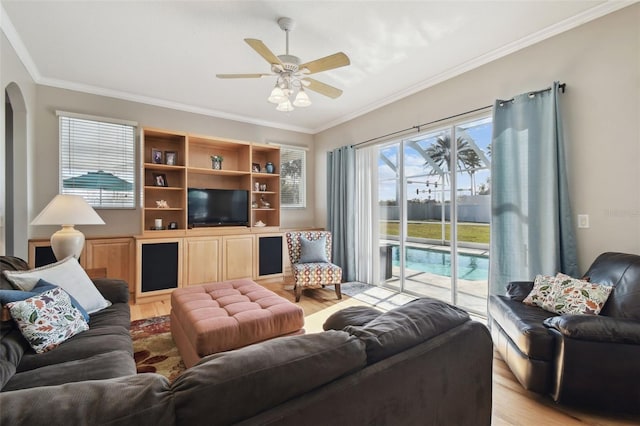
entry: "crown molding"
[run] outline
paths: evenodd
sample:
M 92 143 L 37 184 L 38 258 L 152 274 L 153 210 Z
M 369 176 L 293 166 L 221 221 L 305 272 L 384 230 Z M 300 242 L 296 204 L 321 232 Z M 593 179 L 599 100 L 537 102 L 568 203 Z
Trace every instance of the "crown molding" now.
M 444 72 L 416 84 L 389 97 L 379 100 L 349 114 L 343 115 L 338 119 L 313 129 L 264 120 L 257 119 L 253 117 L 219 111 L 147 96 L 55 79 L 46 78 L 41 75 L 36 65 L 17 32 L 4 8 L 0 2 L 0 28 L 4 33 L 32 78 L 37 84 L 119 99 L 224 119 L 313 135 L 352 120 L 363 115 L 419 92 L 481 66 L 539 42 L 621 9 L 638 2 L 640 0 L 609 0 L 583 12 L 471 60 L 458 65 Z
M 257 119 L 253 117 L 244 116 L 191 105 L 154 97 L 147 96 L 95 86 L 55 79 L 42 78 L 38 84 L 62 89 L 69 90 L 134 102 L 186 112 L 198 114 L 245 123 L 309 134 L 313 134 L 313 129 Z
M 0 5 L 0 28 L 7 38 L 22 63 L 31 77 L 36 83 L 41 79 L 41 75 L 36 65 L 17 32 L 1 2 Z

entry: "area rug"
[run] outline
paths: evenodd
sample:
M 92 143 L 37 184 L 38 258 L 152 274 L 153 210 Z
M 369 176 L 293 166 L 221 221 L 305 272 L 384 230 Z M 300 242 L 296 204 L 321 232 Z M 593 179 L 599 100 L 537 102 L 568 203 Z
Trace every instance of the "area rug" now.
M 355 281 L 353 282 L 348 282 L 341 284 L 341 292 L 346 295 L 352 297 L 374 287 L 374 286 L 369 284 Z
M 176 347 L 171 335 L 170 328 L 170 317 L 166 315 L 131 322 L 130 331 L 133 340 L 134 356 L 138 373 L 158 373 L 173 381 L 185 370 L 185 366 Z

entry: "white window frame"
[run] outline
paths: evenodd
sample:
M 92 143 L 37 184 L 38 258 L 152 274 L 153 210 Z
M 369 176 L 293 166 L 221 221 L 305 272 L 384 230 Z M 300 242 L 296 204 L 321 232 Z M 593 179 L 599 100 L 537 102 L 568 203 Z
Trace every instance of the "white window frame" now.
M 280 155 L 281 159 L 280 163 L 280 207 L 284 209 L 302 209 L 306 208 L 306 192 L 307 170 L 307 148 L 299 146 L 280 145 L 281 150 Z M 302 165 L 301 169 L 300 181 L 298 184 L 298 191 L 300 202 L 296 203 L 287 203 L 283 198 L 284 190 L 283 192 L 284 186 L 288 184 L 286 176 L 282 174 L 283 169 L 282 165 L 284 156 L 283 153 L 287 151 L 294 152 L 301 155 Z
M 136 157 L 137 122 L 75 113 L 63 111 L 56 111 L 59 121 L 59 193 L 81 195 L 94 209 L 135 209 L 138 204 Z M 131 190 L 117 191 L 123 196 L 121 203 L 113 202 L 114 191 L 100 190 L 98 200 L 93 195 L 97 191 L 81 187 L 74 188 L 64 187 L 64 180 L 72 177 L 76 177 L 99 171 L 115 174 L 115 179 L 121 178 L 131 183 Z M 93 139 L 87 152 L 73 151 L 88 145 L 82 145 L 82 139 L 75 139 L 69 132 L 64 131 L 72 123 L 86 121 L 88 126 L 94 125 L 96 134 L 90 135 Z M 107 135 L 103 141 L 100 126 L 122 126 L 125 135 Z M 107 155 L 112 155 L 118 158 L 113 168 L 105 161 L 103 166 L 97 163 Z M 80 155 L 72 156 L 76 152 Z M 117 149 L 109 149 L 115 146 Z

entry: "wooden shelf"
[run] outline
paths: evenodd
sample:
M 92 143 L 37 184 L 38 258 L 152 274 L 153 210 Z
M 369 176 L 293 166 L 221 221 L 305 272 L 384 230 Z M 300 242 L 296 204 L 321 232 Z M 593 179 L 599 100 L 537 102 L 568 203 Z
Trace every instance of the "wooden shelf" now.
M 206 168 L 194 167 L 190 167 L 186 170 L 190 173 L 194 173 L 210 175 L 225 176 L 239 176 L 248 175 L 251 173 L 247 171 L 229 170 L 221 169 L 221 170 Z
M 181 191 L 185 189 L 181 187 L 167 186 L 169 187 L 159 186 L 145 186 L 144 189 L 147 190 L 168 190 Z
M 155 170 L 159 171 L 176 170 L 182 170 L 186 167 L 184 166 L 175 165 L 171 165 L 152 163 L 144 163 L 143 167 L 144 165 L 145 170 Z
M 145 208 L 145 210 L 150 211 L 181 211 L 185 209 L 180 207 L 176 208 L 162 208 L 153 207 L 149 208 Z

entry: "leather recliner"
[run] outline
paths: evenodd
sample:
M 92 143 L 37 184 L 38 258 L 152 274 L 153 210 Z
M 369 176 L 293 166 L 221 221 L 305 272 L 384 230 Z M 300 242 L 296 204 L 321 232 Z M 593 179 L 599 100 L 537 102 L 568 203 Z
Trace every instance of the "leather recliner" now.
M 521 384 L 527 389 L 542 394 L 550 394 L 556 402 L 611 411 L 640 414 L 640 255 L 608 252 L 601 254 L 593 263 L 585 275 L 591 282 L 614 286 L 613 290 L 599 315 L 558 315 L 535 306 L 526 305 L 521 302 L 533 288 L 533 282 L 512 282 L 507 285 L 507 296 L 491 295 L 489 299 L 489 321 L 495 347 Z

